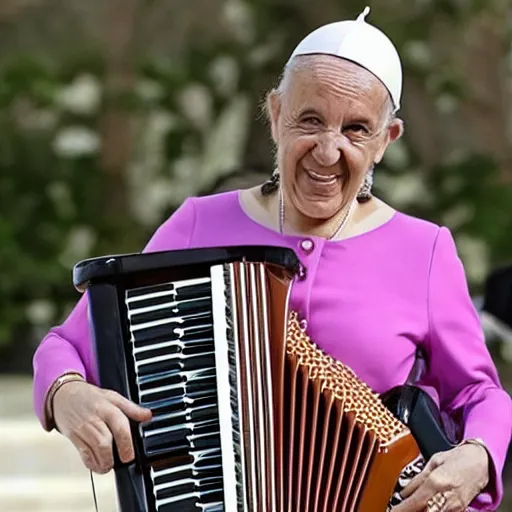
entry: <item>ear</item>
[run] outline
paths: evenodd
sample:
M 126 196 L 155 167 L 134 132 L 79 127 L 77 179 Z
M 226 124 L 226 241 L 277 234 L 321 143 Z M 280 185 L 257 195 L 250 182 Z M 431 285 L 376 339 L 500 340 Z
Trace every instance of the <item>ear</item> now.
M 281 97 L 278 91 L 274 89 L 268 94 L 267 99 L 267 111 L 271 126 L 271 132 L 273 140 L 277 145 L 278 139 L 278 127 L 281 110 Z
M 389 144 L 399 139 L 403 135 L 404 131 L 404 125 L 402 120 L 398 118 L 394 118 L 391 122 L 387 128 L 384 140 L 376 155 L 374 160 L 376 164 L 380 163 Z

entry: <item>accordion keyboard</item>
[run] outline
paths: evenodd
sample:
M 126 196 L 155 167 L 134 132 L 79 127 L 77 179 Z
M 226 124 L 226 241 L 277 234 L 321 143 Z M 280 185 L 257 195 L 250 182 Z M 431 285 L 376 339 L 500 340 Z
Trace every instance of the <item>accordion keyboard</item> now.
M 139 403 L 153 411 L 152 420 L 138 427 L 145 462 L 146 494 L 152 494 L 156 512 L 199 510 L 235 512 L 250 510 L 276 510 L 275 460 L 271 357 L 268 350 L 272 322 L 269 318 L 270 303 L 282 292 L 281 302 L 286 298 L 286 286 L 261 265 L 251 263 L 211 266 L 209 277 L 128 290 L 125 299 L 127 311 L 130 346 Z M 283 339 L 285 324 L 283 315 L 276 323 Z
M 211 284 L 209 277 L 135 289 L 127 291 L 125 300 L 128 311 L 130 337 L 140 404 L 153 410 L 152 420 L 138 427 L 147 461 L 157 511 L 164 512 L 175 510 L 200 510 L 215 512 L 223 510 L 222 469 L 213 330 Z

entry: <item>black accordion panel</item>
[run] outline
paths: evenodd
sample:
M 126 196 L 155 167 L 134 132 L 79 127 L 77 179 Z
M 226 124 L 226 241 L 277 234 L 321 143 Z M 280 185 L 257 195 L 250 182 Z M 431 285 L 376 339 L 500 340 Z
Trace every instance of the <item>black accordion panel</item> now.
M 228 465 L 225 458 L 228 450 L 221 450 L 221 423 L 227 412 L 233 410 L 228 382 L 236 381 L 236 376 L 228 375 L 224 378 L 224 396 L 219 388 L 219 372 L 229 372 L 231 364 L 216 360 L 216 342 L 229 343 L 229 330 L 234 302 L 225 297 L 231 285 L 227 264 L 238 262 L 255 262 L 268 265 L 291 278 L 301 270 L 299 262 L 292 250 L 259 246 L 189 250 L 98 258 L 79 263 L 74 270 L 74 284 L 80 290 L 88 292 L 91 330 L 98 366 L 100 384 L 152 410 L 153 418 L 145 424 L 132 424 L 136 456 L 134 463 L 122 465 L 116 455 L 115 470 L 119 504 L 122 512 L 224 511 L 226 500 L 243 501 L 243 497 L 238 496 L 241 476 L 235 474 L 240 454 L 230 450 Z M 254 296 L 247 306 L 248 310 L 260 300 L 258 289 L 264 286 L 264 280 L 256 286 L 258 276 L 252 275 L 245 286 Z M 224 469 L 228 466 L 233 469 L 233 489 L 226 489 Z M 234 435 L 229 421 L 224 430 Z M 231 439 L 233 446 L 240 445 L 240 439 Z M 218 397 L 229 402 L 223 408 Z

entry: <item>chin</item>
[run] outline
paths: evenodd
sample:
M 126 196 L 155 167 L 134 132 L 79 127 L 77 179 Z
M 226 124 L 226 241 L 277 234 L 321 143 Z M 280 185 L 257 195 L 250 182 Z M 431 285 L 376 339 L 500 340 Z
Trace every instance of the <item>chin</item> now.
M 316 220 L 327 220 L 333 217 L 339 212 L 341 205 L 341 199 L 338 198 L 334 199 L 301 200 L 296 202 L 295 206 L 298 212 L 305 217 Z
M 335 195 L 328 194 L 324 195 L 312 193 L 310 190 L 305 191 L 296 185 L 293 190 L 292 202 L 297 212 L 307 218 L 317 220 L 328 220 L 337 214 L 340 210 L 343 204 L 343 196 L 339 189 Z

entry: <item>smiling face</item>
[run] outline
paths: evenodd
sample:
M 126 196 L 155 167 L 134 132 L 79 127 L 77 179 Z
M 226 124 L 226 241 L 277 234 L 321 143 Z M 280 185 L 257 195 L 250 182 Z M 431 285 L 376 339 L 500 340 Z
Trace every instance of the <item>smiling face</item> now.
M 354 200 L 368 170 L 381 160 L 387 145 L 401 135 L 402 125 L 398 119 L 392 119 L 389 94 L 380 81 L 363 68 L 353 63 L 336 57 L 323 55 L 298 57 L 297 63 L 288 70 L 278 91 L 274 91 L 269 95 L 268 104 L 273 137 L 277 147 L 277 161 L 287 207 L 291 206 L 295 223 L 326 221 L 334 217 Z

